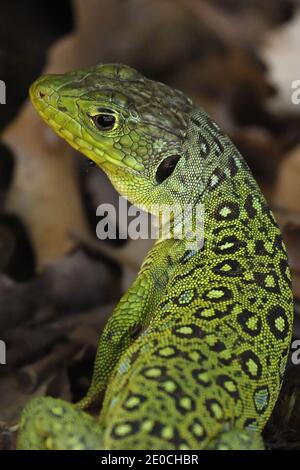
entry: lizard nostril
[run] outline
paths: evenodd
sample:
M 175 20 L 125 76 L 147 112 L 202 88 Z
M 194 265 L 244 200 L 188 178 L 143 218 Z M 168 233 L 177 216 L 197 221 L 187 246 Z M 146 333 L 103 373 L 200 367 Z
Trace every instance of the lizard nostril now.
M 44 92 L 40 91 L 39 92 L 39 96 L 42 100 L 46 95 Z

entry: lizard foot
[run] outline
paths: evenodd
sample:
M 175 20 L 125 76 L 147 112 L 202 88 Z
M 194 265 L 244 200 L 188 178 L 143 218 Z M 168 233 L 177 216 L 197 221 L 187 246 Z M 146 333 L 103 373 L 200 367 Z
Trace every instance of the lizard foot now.
M 20 430 L 17 444 L 17 448 L 21 450 L 76 450 L 101 449 L 102 433 L 99 426 L 94 418 L 82 411 L 76 409 L 73 405 L 58 399 L 47 397 L 41 397 L 33 400 L 26 406 L 22 413 L 20 421 Z
M 233 429 L 229 431 L 223 432 L 213 441 L 209 444 L 209 449 L 216 450 L 264 450 L 265 448 L 262 437 L 258 432 L 254 431 L 245 430 L 237 429 Z

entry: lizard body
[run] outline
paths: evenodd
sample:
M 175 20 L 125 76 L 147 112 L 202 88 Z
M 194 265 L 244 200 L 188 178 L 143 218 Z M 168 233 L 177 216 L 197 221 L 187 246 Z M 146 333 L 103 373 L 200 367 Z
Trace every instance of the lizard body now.
M 290 277 L 286 254 L 277 225 L 247 165 L 230 140 L 206 114 L 179 91 L 147 79 L 131 68 L 119 65 L 101 65 L 84 71 L 41 77 L 31 88 L 31 100 L 47 123 L 73 146 L 98 164 L 107 174 L 118 191 L 136 205 L 150 211 L 154 204 L 205 205 L 204 247 L 192 250 L 185 239 L 159 239 L 149 253 L 136 280 L 115 309 L 100 339 L 92 383 L 86 398 L 76 406 L 50 398 L 38 398 L 29 403 L 21 417 L 18 447 L 38 449 L 144 449 L 263 448 L 261 433 L 271 413 L 278 396 L 286 363 L 292 332 L 293 306 Z M 105 391 L 99 421 L 91 417 L 83 410 L 97 402 Z

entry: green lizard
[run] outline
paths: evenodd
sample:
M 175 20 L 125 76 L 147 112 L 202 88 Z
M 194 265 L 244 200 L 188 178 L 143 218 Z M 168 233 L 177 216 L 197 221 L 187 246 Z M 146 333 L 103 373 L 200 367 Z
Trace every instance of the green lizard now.
M 264 447 L 261 434 L 278 397 L 287 358 L 292 333 L 293 307 L 290 277 L 286 254 L 277 225 L 247 165 L 230 140 L 206 114 L 181 92 L 147 79 L 130 67 L 119 65 L 101 65 L 89 69 L 66 74 L 41 77 L 31 86 L 31 99 L 37 110 L 50 127 L 104 170 L 118 191 L 135 204 L 150 211 L 153 205 L 205 205 L 204 247 L 192 250 L 185 238 L 160 238 L 148 255 L 136 280 L 113 313 L 100 339 L 91 387 L 86 397 L 77 406 L 48 397 L 35 399 L 27 405 L 21 416 L 18 449 L 256 449 Z M 100 416 L 97 421 L 83 410 L 98 402 L 104 394 Z

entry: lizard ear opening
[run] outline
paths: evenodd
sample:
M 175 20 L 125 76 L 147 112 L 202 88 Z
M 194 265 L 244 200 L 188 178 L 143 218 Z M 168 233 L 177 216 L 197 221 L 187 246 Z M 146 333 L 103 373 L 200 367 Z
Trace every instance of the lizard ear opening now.
M 166 158 L 161 162 L 157 169 L 156 174 L 156 179 L 157 183 L 161 183 L 171 175 L 175 169 L 176 166 L 181 156 L 177 155 L 173 155 Z

